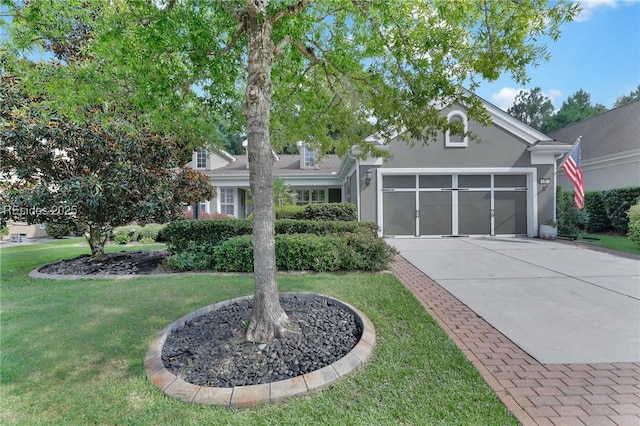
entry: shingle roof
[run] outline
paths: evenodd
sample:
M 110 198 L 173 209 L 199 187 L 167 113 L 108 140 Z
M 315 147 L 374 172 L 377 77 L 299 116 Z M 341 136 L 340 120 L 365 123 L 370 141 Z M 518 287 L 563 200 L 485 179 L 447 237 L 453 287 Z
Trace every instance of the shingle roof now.
M 300 155 L 279 155 L 279 160 L 274 162 L 273 175 L 278 176 L 328 175 L 337 173 L 341 163 L 341 159 L 336 155 L 328 155 L 324 156 L 319 159 L 317 169 L 300 169 Z M 249 170 L 247 167 L 247 156 L 237 156 L 236 161 L 228 164 L 224 167 L 212 170 L 199 170 L 210 176 L 249 175 Z
M 582 135 L 582 161 L 587 161 L 632 151 L 640 150 L 640 101 L 636 101 L 608 111 L 562 129 L 548 133 L 556 140 L 572 144 L 578 137 Z

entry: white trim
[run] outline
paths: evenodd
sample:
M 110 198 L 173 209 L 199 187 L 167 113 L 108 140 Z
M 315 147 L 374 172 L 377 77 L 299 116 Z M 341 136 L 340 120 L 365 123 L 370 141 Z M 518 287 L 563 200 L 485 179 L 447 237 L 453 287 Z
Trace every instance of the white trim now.
M 376 191 L 377 205 L 376 216 L 379 236 L 383 237 L 383 222 L 382 179 L 384 175 L 411 175 L 419 174 L 423 175 L 450 174 L 456 175 L 463 174 L 523 174 L 527 176 L 527 233 L 528 237 L 533 237 L 537 235 L 538 212 L 536 184 L 537 180 L 537 169 L 533 167 L 524 167 L 520 168 L 514 167 L 488 167 L 486 168 L 391 168 L 385 169 L 381 168 L 377 169 Z M 455 204 L 456 191 L 453 191 L 454 196 L 451 201 Z M 451 231 L 456 235 L 457 228 Z M 457 185 L 457 180 L 452 183 Z
M 222 210 L 222 204 L 228 205 L 231 203 L 222 203 L 220 193 L 223 189 L 232 191 L 233 203 L 233 216 L 238 218 L 238 188 L 233 186 L 217 186 L 218 193 L 216 199 L 217 213 L 226 214 Z
M 466 148 L 468 145 L 468 136 L 464 135 L 461 142 L 451 142 L 450 137 L 450 131 L 446 129 L 445 136 L 445 148 Z M 457 117 L 461 118 L 463 125 L 465 134 L 468 130 L 468 120 L 467 116 L 463 111 L 459 110 L 451 110 L 447 115 L 447 122 L 449 123 L 453 117 Z

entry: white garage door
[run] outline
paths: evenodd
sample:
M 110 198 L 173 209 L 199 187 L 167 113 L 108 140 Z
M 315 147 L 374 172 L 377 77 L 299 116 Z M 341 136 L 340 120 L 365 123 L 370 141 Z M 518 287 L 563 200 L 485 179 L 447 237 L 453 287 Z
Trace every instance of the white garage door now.
M 438 174 L 387 174 L 382 173 L 382 231 L 384 236 L 456 236 L 479 235 L 526 235 L 528 223 L 528 199 L 527 174 L 464 174 L 460 173 Z

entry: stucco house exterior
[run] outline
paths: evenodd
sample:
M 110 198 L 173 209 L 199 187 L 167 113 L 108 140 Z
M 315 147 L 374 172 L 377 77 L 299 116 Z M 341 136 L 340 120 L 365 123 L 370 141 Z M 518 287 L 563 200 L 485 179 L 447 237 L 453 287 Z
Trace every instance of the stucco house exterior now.
M 640 101 L 635 101 L 550 133 L 553 138 L 571 143 L 581 136 L 582 160 L 582 168 L 585 191 L 604 190 L 634 186 L 640 186 Z M 573 186 L 560 168 L 558 175 L 558 184 L 568 191 L 573 191 Z
M 555 218 L 555 177 L 561 158 L 571 150 L 571 141 L 557 141 L 526 125 L 490 103 L 483 102 L 491 117 L 492 125 L 485 127 L 468 119 L 465 108 L 458 106 L 443 109 L 442 113 L 450 120 L 459 120 L 469 130 L 480 137 L 480 142 L 471 141 L 466 137 L 441 133 L 437 140 L 425 145 L 417 143 L 412 147 L 403 141 L 401 132 L 388 139 L 372 136 L 365 140 L 388 152 L 388 158 L 362 158 L 354 147 L 343 159 L 332 155 L 320 157 L 299 143 L 300 155 L 274 155 L 274 176 L 283 178 L 299 195 L 299 203 L 348 201 L 358 207 L 359 220 L 376 222 L 381 236 L 390 237 L 526 236 L 537 237 L 539 225 Z M 201 203 L 204 211 L 226 213 L 242 218 L 249 212 L 248 197 L 249 180 L 246 155 L 234 157 L 220 151 L 209 153 L 200 149 L 194 153 L 190 166 L 208 175 L 218 191 L 218 198 Z

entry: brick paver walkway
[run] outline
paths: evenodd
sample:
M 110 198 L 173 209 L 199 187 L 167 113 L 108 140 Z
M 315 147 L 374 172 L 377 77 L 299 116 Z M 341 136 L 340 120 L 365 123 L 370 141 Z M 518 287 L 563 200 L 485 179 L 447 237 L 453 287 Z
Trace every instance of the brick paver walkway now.
M 523 425 L 585 425 L 640 426 L 640 363 L 590 364 L 542 364 L 535 360 L 452 295 L 402 257 L 398 255 L 392 267 L 395 276 L 413 293 L 430 315 L 434 317 L 480 372 L 488 384 Z

